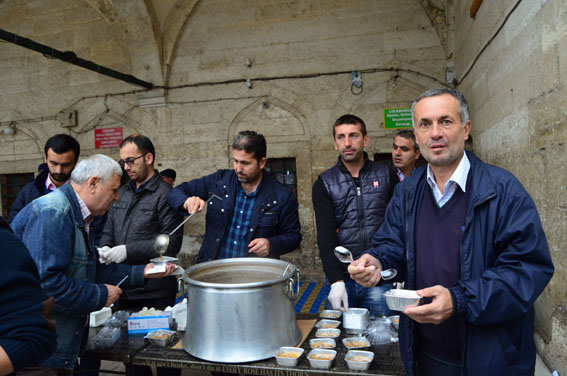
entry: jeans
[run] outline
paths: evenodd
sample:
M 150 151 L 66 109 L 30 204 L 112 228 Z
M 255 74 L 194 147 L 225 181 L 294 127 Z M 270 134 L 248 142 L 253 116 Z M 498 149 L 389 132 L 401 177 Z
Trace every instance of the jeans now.
M 367 308 L 369 311 L 369 315 L 380 317 L 393 315 L 387 306 L 385 296 L 384 298 L 383 293 L 391 289 L 393 285 L 389 284 L 368 288 L 363 287 L 345 275 L 344 280 L 348 298 L 348 303 L 350 308 Z M 329 301 L 326 298 L 325 303 L 325 309 L 333 309 Z M 326 277 L 325 285 L 330 289 L 330 285 L 328 280 Z

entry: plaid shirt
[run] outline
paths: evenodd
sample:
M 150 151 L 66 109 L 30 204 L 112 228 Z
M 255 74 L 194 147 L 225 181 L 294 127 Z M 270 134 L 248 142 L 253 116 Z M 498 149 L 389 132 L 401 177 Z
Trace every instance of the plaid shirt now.
M 81 197 L 75 192 L 74 192 L 76 196 L 81 212 L 82 217 L 84 221 L 85 226 L 85 230 L 89 235 L 90 230 L 90 226 L 93 220 L 93 216 L 92 216 L 90 211 L 85 203 Z
M 257 188 L 256 191 L 247 195 L 239 184 L 238 185 L 236 195 L 236 199 L 234 211 L 228 235 L 221 246 L 218 258 L 221 259 L 228 258 L 247 257 L 248 251 L 247 233 L 253 230 L 249 226 L 253 210 L 260 187 Z

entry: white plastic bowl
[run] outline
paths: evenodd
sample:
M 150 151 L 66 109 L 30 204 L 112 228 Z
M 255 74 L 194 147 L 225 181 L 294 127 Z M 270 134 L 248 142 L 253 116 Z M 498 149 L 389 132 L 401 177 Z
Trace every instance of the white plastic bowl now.
M 413 290 L 396 289 L 392 289 L 384 293 L 388 307 L 392 310 L 400 311 L 404 311 L 405 308 L 411 306 L 417 306 L 421 298 L 417 294 L 417 292 Z

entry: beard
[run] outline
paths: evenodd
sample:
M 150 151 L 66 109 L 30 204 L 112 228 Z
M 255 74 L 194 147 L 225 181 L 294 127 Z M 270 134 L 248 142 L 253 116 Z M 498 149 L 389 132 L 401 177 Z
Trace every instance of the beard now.
M 69 179 L 70 175 L 68 174 L 55 174 L 50 172 L 50 178 L 58 182 L 65 182 Z

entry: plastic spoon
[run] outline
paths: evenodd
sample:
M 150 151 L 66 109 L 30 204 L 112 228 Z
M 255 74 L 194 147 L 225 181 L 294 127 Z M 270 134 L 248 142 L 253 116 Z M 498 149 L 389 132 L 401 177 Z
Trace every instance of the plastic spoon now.
M 349 250 L 342 246 L 338 246 L 334 249 L 334 253 L 338 260 L 344 263 L 350 263 L 354 261 L 352 254 Z M 380 272 L 382 279 L 386 281 L 394 278 L 397 274 L 397 269 L 388 269 Z

